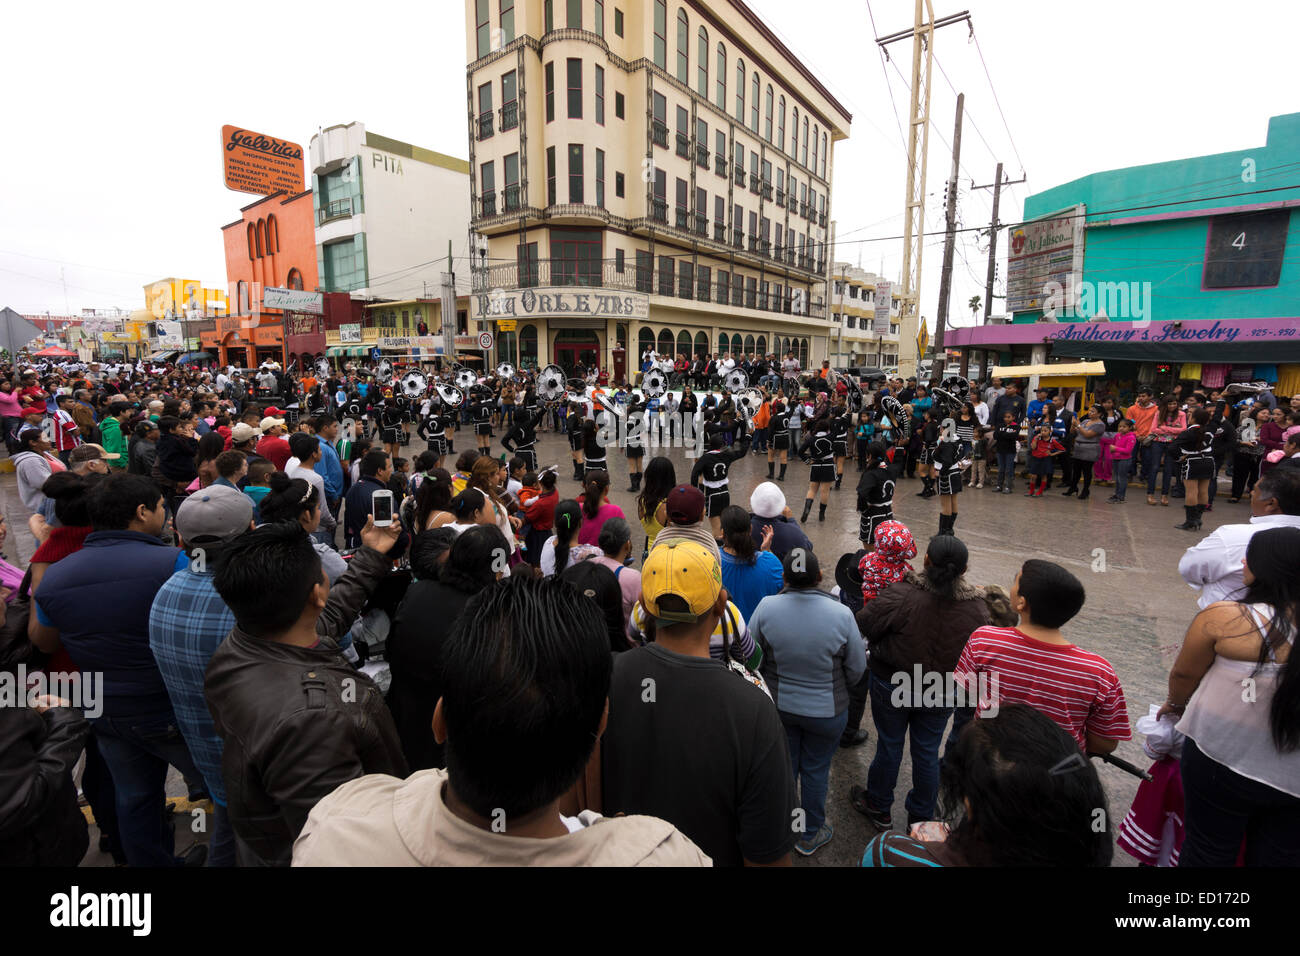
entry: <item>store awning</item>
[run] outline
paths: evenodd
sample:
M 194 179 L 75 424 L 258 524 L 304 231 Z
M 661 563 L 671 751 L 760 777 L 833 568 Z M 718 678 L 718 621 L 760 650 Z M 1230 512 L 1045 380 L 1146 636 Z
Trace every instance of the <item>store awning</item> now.
M 155 362 L 162 361 L 171 361 L 180 354 L 179 350 L 164 350 L 155 352 L 148 356 L 146 360 Z
M 1300 362 L 1300 340 L 1254 337 L 1241 341 L 1193 341 L 1169 339 L 1160 341 L 1123 341 L 1053 340 L 1052 353 L 1057 355 L 1142 362 L 1181 363 L 1191 362 L 1210 363 L 1287 363 Z
M 993 377 L 1006 378 L 1024 378 L 1034 376 L 1098 376 L 1106 374 L 1105 363 L 1100 361 L 1095 362 L 1053 363 L 1013 366 L 994 366 L 989 374 Z
M 205 351 L 195 351 L 193 352 L 188 352 L 180 356 L 177 362 L 181 364 L 194 362 L 213 361 L 217 360 L 212 353 Z

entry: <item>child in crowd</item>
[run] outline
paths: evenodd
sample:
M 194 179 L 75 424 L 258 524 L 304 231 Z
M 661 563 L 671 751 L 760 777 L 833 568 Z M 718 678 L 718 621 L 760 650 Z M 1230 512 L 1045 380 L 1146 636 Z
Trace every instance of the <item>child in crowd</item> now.
M 1108 499 L 1108 503 L 1124 503 L 1129 476 L 1132 465 L 1132 457 L 1136 445 L 1135 424 L 1131 419 L 1123 419 L 1119 424 L 1115 437 L 1103 446 L 1111 464 L 1115 485 L 1115 493 Z
M 1020 434 L 1020 426 L 1012 412 L 1004 412 L 1002 421 L 996 428 L 994 435 L 994 444 L 997 456 L 998 476 L 998 484 L 997 491 L 1010 495 L 1013 490 L 1017 450 Z
M 982 488 L 987 468 L 987 458 L 991 429 L 987 426 L 979 426 L 976 430 L 971 455 L 972 464 L 969 470 L 970 486 L 974 488 Z
M 859 414 L 856 430 L 857 469 L 860 473 L 866 468 L 867 450 L 874 438 L 876 427 L 871 418 L 870 411 L 862 410 Z
M 404 497 L 411 478 L 410 467 L 410 461 L 403 457 L 392 458 L 393 470 L 388 483 L 388 487 L 393 493 L 395 502 L 400 502 Z
M 864 605 L 873 600 L 888 586 L 902 580 L 911 569 L 910 560 L 916 557 L 918 552 L 911 532 L 903 523 L 896 521 L 885 521 L 875 528 L 874 549 L 863 556 L 858 567 L 862 578 L 862 597 Z
M 1042 496 L 1052 475 L 1054 457 L 1065 453 L 1066 449 L 1052 434 L 1052 426 L 1048 423 L 1039 427 L 1036 435 L 1031 439 L 1029 464 L 1030 486 L 1026 496 L 1032 497 Z
M 994 716 L 1004 704 L 1025 703 L 1045 714 L 1074 737 L 1083 753 L 1112 753 L 1120 740 L 1130 739 L 1131 731 L 1122 687 L 1112 665 L 1103 657 L 1084 650 L 1065 639 L 1060 628 L 1078 613 L 1086 600 L 1083 584 L 1062 566 L 1043 560 L 1025 561 L 1011 588 L 1011 607 L 1020 617 L 1019 627 L 981 627 L 972 633 L 954 669 L 955 679 L 973 689 L 977 686 L 977 675 L 989 675 L 988 698 L 980 700 L 976 716 Z M 954 725 L 949 744 L 962 728 Z
M 270 491 L 269 482 L 271 474 L 275 472 L 275 465 L 264 459 L 258 459 L 248 464 L 247 479 L 243 492 L 253 501 L 254 521 L 260 524 L 260 503 Z

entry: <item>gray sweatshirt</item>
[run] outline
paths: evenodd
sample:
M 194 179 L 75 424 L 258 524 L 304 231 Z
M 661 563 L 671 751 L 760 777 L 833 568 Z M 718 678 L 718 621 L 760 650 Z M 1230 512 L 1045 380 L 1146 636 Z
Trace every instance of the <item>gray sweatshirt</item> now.
M 750 634 L 763 650 L 762 674 L 768 685 L 778 710 L 798 716 L 829 718 L 844 712 L 848 705 L 848 687 L 858 682 L 867 668 L 865 645 L 852 612 L 829 593 L 816 589 L 787 589 L 761 600 L 749 621 Z

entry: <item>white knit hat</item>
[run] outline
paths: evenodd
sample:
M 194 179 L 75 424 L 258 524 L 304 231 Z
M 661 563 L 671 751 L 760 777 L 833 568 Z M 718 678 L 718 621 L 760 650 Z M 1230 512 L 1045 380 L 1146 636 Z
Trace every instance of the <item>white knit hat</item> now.
M 782 514 L 786 506 L 786 501 L 783 491 L 774 483 L 769 481 L 759 484 L 751 495 L 750 508 L 754 515 L 764 518 L 773 518 Z

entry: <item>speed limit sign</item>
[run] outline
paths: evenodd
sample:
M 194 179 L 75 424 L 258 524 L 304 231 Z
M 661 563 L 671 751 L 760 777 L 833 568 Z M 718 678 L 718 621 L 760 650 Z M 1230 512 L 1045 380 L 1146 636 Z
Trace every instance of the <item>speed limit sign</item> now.
M 492 333 L 488 331 L 482 331 L 478 337 L 478 343 L 481 350 L 488 350 L 492 349 L 494 342 L 494 338 Z

